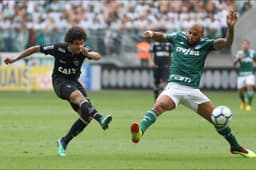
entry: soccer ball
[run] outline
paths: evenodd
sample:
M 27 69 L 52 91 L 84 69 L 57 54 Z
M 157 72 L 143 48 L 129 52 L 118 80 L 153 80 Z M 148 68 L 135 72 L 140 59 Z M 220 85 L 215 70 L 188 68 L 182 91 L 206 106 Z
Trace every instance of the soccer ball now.
M 228 123 L 231 119 L 232 117 L 232 113 L 230 109 L 226 106 L 219 106 L 215 108 L 212 113 L 211 118 L 216 127 L 222 127 L 228 124 Z

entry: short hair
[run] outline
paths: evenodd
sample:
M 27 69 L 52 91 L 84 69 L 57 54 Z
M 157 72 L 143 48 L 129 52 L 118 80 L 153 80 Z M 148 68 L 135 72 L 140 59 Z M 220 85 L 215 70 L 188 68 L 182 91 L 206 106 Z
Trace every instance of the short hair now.
M 78 26 L 74 26 L 70 28 L 67 32 L 65 36 L 65 37 L 64 41 L 68 43 L 72 43 L 76 40 L 83 40 L 85 41 L 87 37 L 87 35 L 85 31 L 83 30 L 84 29 Z

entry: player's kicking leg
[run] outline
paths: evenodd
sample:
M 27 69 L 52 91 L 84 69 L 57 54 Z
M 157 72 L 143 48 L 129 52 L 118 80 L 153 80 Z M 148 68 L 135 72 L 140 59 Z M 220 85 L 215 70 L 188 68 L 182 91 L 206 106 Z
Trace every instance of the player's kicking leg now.
M 252 158 L 256 157 L 256 154 L 252 151 L 248 149 L 241 146 L 238 142 L 235 136 L 232 132 L 230 127 L 228 126 L 227 126 L 220 128 L 216 128 L 217 132 L 225 138 L 230 145 L 230 150 L 232 154 L 238 154 L 244 157 L 248 158 Z
M 101 114 L 94 108 L 89 100 L 87 102 L 85 99 L 85 101 L 81 103 L 81 109 L 82 115 L 80 115 L 86 119 L 89 115 L 98 122 L 101 126 L 103 130 L 106 130 L 109 126 L 109 124 L 112 120 L 112 116 L 110 114 L 105 116 Z
M 238 154 L 243 156 L 244 157 L 248 158 L 252 158 L 256 157 L 256 154 L 252 151 L 241 146 L 238 142 L 235 136 L 232 132 L 230 127 L 227 124 L 226 126 L 220 127 L 215 127 L 218 133 L 223 136 L 230 145 L 231 150 L 230 148 L 232 154 Z M 213 109 L 213 104 L 210 102 L 206 102 L 201 104 L 198 106 L 198 113 L 210 122 L 212 122 L 211 117 L 211 116 Z

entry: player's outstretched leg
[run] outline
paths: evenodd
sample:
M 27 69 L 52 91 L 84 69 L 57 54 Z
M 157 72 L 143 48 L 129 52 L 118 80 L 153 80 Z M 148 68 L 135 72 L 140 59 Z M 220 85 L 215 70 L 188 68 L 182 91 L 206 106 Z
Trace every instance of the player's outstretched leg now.
M 132 140 L 134 143 L 138 143 L 145 132 L 156 120 L 157 119 L 157 115 L 155 111 L 152 109 L 148 111 L 147 111 L 144 116 L 140 123 L 141 124 L 136 123 L 132 123 L 130 127 L 130 131 L 132 136 Z
M 85 119 L 89 116 L 88 115 L 94 118 L 101 126 L 103 130 L 105 130 L 109 127 L 109 123 L 112 121 L 112 117 L 113 116 L 109 115 L 104 116 L 97 111 L 92 105 L 91 102 L 85 101 L 81 104 L 82 117 L 86 118 Z
M 248 158 L 252 158 L 256 157 L 256 154 L 252 151 L 243 147 L 239 144 L 237 140 L 231 131 L 230 127 L 228 126 L 224 126 L 226 127 L 216 128 L 217 132 L 223 136 L 228 142 L 230 144 L 231 148 L 230 150 L 232 154 L 238 154 L 244 157 Z
M 67 132 L 66 136 L 62 137 L 63 138 L 58 139 L 57 143 L 58 149 L 58 155 L 62 157 L 65 156 L 66 156 L 66 149 L 70 141 L 76 136 L 83 131 L 86 126 L 91 122 L 89 121 L 85 121 L 81 119 L 78 119 L 72 126 L 68 133 Z

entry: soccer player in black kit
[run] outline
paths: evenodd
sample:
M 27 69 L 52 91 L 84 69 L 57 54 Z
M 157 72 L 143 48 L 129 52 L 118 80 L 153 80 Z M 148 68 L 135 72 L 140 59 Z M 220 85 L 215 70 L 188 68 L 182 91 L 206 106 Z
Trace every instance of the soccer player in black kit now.
M 69 142 L 82 131 L 90 122 L 93 119 L 97 120 L 101 126 L 103 130 L 107 129 L 109 124 L 112 119 L 111 115 L 104 116 L 99 113 L 92 105 L 87 95 L 85 88 L 79 83 L 78 79 L 80 75 L 81 71 L 80 71 L 82 64 L 85 59 L 99 60 L 102 56 L 100 54 L 89 49 L 84 46 L 87 36 L 84 30 L 81 27 L 75 26 L 70 28 L 67 32 L 65 36 L 65 42 L 61 43 L 57 43 L 45 45 L 40 45 L 33 46 L 25 50 L 18 55 L 14 58 L 5 58 L 4 60 L 5 64 L 9 64 L 13 63 L 18 60 L 37 52 L 42 52 L 42 53 L 51 55 L 55 58 L 53 71 L 52 76 L 52 82 L 54 90 L 57 96 L 62 99 L 67 100 L 75 111 L 80 115 L 79 119 L 75 121 L 68 133 L 57 141 L 58 147 L 58 152 L 59 156 L 66 156 L 66 149 Z
M 159 42 L 153 41 L 151 44 L 150 53 L 151 51 L 151 56 L 149 60 L 149 66 L 154 69 L 153 73 L 154 79 L 154 87 L 153 85 L 154 99 L 156 100 L 158 96 L 162 91 L 168 83 L 169 74 L 170 70 L 169 68 L 171 60 L 172 44 L 169 42 Z M 160 30 L 163 31 L 165 30 Z

